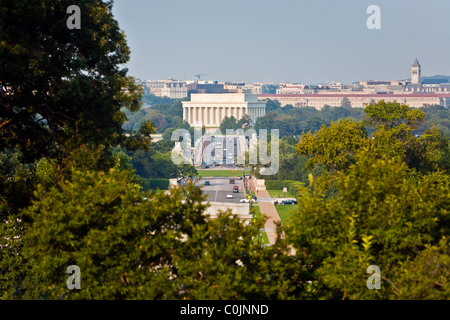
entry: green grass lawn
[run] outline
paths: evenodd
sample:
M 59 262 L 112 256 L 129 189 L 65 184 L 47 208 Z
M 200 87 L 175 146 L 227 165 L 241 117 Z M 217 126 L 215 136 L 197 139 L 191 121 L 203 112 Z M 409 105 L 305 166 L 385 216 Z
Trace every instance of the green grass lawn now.
M 269 194 L 271 197 L 284 198 L 284 197 L 289 198 L 295 198 L 295 197 L 292 193 L 288 192 L 285 193 L 281 190 L 267 190 Z M 286 196 L 283 195 L 285 194 Z
M 242 176 L 243 172 L 242 170 L 197 170 L 199 175 L 199 177 L 233 177 Z M 250 174 L 250 171 L 246 171 L 245 174 Z
M 294 211 L 298 209 L 297 205 L 275 205 L 275 207 L 281 220 L 282 224 L 286 224 L 287 221 L 292 215 L 291 211 Z
M 260 232 L 260 234 L 262 237 L 263 244 L 270 244 L 268 237 L 266 233 L 267 232 Z M 259 218 L 261 214 L 258 204 L 253 206 L 255 218 Z

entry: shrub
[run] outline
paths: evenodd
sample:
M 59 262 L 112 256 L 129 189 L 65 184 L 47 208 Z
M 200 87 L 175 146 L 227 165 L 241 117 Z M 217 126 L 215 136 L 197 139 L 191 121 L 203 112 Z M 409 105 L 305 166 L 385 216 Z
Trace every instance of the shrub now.
M 151 189 L 155 189 L 156 190 L 158 188 L 162 190 L 168 190 L 170 181 L 167 179 L 143 179 L 143 188 L 146 192 L 147 191 Z
M 269 190 L 283 190 L 284 185 L 285 181 L 283 180 L 265 180 L 266 189 Z

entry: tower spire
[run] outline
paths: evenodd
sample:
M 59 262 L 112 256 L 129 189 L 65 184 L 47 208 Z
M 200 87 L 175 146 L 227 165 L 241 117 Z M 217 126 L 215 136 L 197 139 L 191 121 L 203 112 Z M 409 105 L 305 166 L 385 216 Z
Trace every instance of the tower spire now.
M 411 83 L 416 84 L 420 84 L 421 71 L 421 67 L 419 63 L 417 57 L 411 67 Z

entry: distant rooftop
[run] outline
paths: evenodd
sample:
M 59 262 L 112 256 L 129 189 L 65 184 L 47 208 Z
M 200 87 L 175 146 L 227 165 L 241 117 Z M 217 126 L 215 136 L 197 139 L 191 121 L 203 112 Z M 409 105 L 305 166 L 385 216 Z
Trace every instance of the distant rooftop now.
M 359 97 L 363 98 L 374 97 L 399 97 L 397 98 L 404 97 L 433 97 L 446 98 L 450 98 L 450 93 L 407 93 L 402 94 L 396 93 L 397 94 L 384 93 L 362 94 L 352 94 L 346 93 L 326 94 L 321 93 L 307 94 L 258 94 L 258 98 L 270 98 L 295 97 L 299 98 L 304 97 L 302 98 L 327 97 Z

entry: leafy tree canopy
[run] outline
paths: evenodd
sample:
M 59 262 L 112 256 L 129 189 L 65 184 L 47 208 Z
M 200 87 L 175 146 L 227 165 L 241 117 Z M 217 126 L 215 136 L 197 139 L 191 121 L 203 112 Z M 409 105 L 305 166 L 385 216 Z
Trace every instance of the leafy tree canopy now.
M 119 108 L 124 107 L 136 112 L 140 105 L 141 89 L 135 85 L 133 79 L 126 75 L 127 70 L 118 67 L 128 61 L 130 53 L 123 34 L 113 17 L 111 1 L 88 0 L 78 4 L 81 11 L 82 28 L 73 30 L 67 29 L 66 22 L 68 15 L 65 10 L 74 3 L 66 0 L 49 0 L 21 2 L 2 0 L 0 4 L 0 86 L 3 90 L 0 94 L 0 149 L 18 147 L 27 162 L 32 162 L 44 156 L 60 157 L 61 147 L 73 149 L 83 144 L 99 145 L 122 144 L 127 145 L 126 138 L 122 133 L 121 127 L 125 117 Z M 145 146 L 149 141 L 141 140 L 140 147 Z
M 303 134 L 297 147 L 297 152 L 302 155 L 309 156 L 308 166 L 317 163 L 325 164 L 330 171 L 345 170 L 354 160 L 355 154 L 360 150 L 370 150 L 375 157 L 384 158 L 401 158 L 409 167 L 423 172 L 433 170 L 437 168 L 447 169 L 448 165 L 443 160 L 448 158 L 448 140 L 433 126 L 421 136 L 414 135 L 414 130 L 420 122 L 424 121 L 425 115 L 422 111 L 405 106 L 398 103 L 387 103 L 381 101 L 375 104 L 368 105 L 364 110 L 369 118 L 359 123 L 348 120 L 341 120 L 327 127 L 323 126 L 315 135 L 310 132 Z M 370 138 L 367 134 L 368 129 L 364 125 L 368 126 L 375 125 L 376 129 Z
M 35 299 L 264 299 L 275 299 L 306 295 L 302 280 L 305 274 L 294 267 L 292 258 L 287 255 L 287 245 L 281 243 L 269 249 L 261 247 L 254 239 L 263 223 L 261 219 L 247 226 L 238 218 L 226 213 L 211 221 L 203 213 L 206 207 L 199 188 L 188 186 L 189 200 L 184 201 L 180 189 L 172 189 L 170 195 L 161 192 L 142 195 L 138 187 L 131 182 L 130 172 L 112 169 L 107 172 L 79 170 L 75 169 L 71 180 L 48 189 L 39 186 L 33 205 L 23 211 L 23 216 L 30 216 L 34 221 L 23 238 L 23 255 L 30 263 L 24 280 L 8 289 L 4 298 L 21 297 Z M 68 277 L 66 270 L 69 265 L 78 265 L 81 271 L 82 290 L 69 290 L 65 284 Z M 275 254 L 280 258 L 271 259 Z
M 448 210 L 450 203 L 449 177 L 438 172 L 425 176 L 410 176 L 408 167 L 398 159 L 375 159 L 370 152 L 363 151 L 357 155 L 355 163 L 351 165 L 346 173 L 338 174 L 336 186 L 338 193 L 336 197 L 324 199 L 320 189 L 315 188 L 311 190 L 301 187 L 299 210 L 289 221 L 286 233 L 297 252 L 305 259 L 305 263 L 313 267 L 319 295 L 328 298 L 370 299 L 433 298 L 448 299 L 450 284 L 445 280 L 449 265 L 448 254 L 449 247 L 447 238 L 450 230 L 450 216 Z M 382 282 L 382 290 L 368 290 L 365 281 L 368 277 L 366 270 L 369 265 L 376 265 L 381 268 Z

